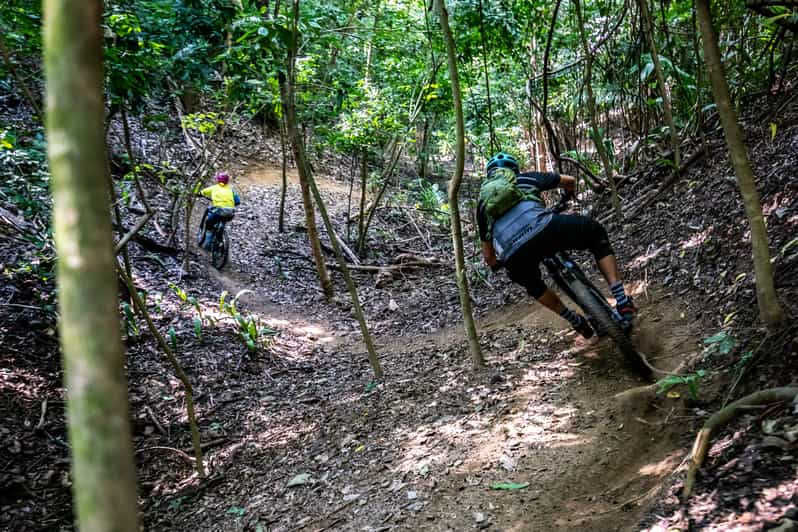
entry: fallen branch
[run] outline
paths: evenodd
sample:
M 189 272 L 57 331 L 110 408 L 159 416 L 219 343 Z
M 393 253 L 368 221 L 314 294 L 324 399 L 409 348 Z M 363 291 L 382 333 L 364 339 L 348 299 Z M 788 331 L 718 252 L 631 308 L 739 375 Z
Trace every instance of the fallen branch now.
M 683 499 L 687 499 L 690 495 L 694 485 L 697 472 L 705 460 L 710 444 L 712 436 L 715 432 L 729 422 L 741 411 L 748 407 L 783 401 L 793 401 L 798 395 L 798 387 L 783 387 L 758 391 L 736 401 L 712 415 L 705 423 L 696 438 L 691 454 L 691 460 L 683 490 Z
M 408 262 L 400 264 L 383 266 L 373 265 L 359 265 L 347 264 L 348 269 L 353 270 L 377 272 L 384 271 L 400 271 L 406 269 L 412 269 L 426 267 L 439 267 L 443 266 L 443 263 L 438 262 L 416 261 L 414 262 Z M 329 268 L 339 269 L 338 265 L 334 263 L 326 263 Z
M 161 244 L 150 238 L 139 233 L 133 232 L 133 236 L 129 239 L 140 245 L 145 249 L 149 251 L 170 255 L 178 255 L 182 251 L 178 248 Z M 119 227 L 127 234 L 125 235 L 132 233 L 127 227 L 121 226 Z
M 163 450 L 172 452 L 183 458 L 190 463 L 194 465 L 195 459 L 183 451 L 179 449 L 174 448 L 165 446 L 152 446 L 150 447 L 146 447 L 135 451 L 135 454 L 139 454 L 146 451 L 155 450 Z
M 356 254 L 350 249 L 340 237 L 336 232 L 329 236 L 331 236 L 337 240 L 343 252 L 352 263 L 356 265 L 361 265 L 360 261 Z
M 572 164 L 582 171 L 585 175 L 593 184 L 597 191 L 603 191 L 608 187 L 608 183 L 603 179 L 597 176 L 581 162 L 576 159 L 566 156 L 560 156 L 560 160 Z
M 117 244 L 115 250 L 115 254 L 119 254 L 123 250 L 125 246 L 132 238 L 136 236 L 139 231 L 145 226 L 154 213 L 154 211 L 149 211 L 137 222 L 135 226 L 122 237 Z

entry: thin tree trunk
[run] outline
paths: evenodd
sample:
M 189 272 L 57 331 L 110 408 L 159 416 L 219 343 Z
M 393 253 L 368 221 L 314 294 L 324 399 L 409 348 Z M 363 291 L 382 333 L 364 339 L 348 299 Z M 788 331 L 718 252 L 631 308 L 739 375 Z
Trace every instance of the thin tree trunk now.
M 365 239 L 377 209 L 377 208 L 389 185 L 397 164 L 405 145 L 404 144 L 395 144 L 394 147 L 395 152 L 392 156 L 391 163 L 384 175 L 384 182 L 373 202 L 366 217 L 366 221 L 362 237 L 358 244 L 358 252 L 362 254 L 365 244 Z
M 674 156 L 674 163 L 673 172 L 678 173 L 681 164 L 680 149 L 678 134 L 673 118 L 671 97 L 669 86 L 666 81 L 654 37 L 654 31 L 653 22 L 648 7 L 647 0 L 638 0 L 641 13 L 641 23 L 645 25 L 645 31 L 650 51 L 660 93 L 663 100 L 663 112 L 666 124 L 668 126 L 672 149 Z
M 116 270 L 131 295 L 132 300 L 138 312 L 144 319 L 151 333 L 155 338 L 184 388 L 187 416 L 195 457 L 195 467 L 200 477 L 205 477 L 205 470 L 199 430 L 196 418 L 193 389 L 190 380 L 163 336 L 155 325 L 130 276 L 126 275 L 121 269 Z
M 358 230 L 358 244 L 357 248 L 358 254 L 362 254 L 365 240 L 365 223 L 366 189 L 368 162 L 368 153 L 366 148 L 364 147 L 361 152 L 360 167 L 360 196 L 359 207 Z
M 109 195 L 106 171 L 102 60 L 101 1 L 44 0 L 44 62 L 47 81 L 47 110 L 46 121 L 53 202 L 53 226 L 58 259 L 57 268 L 58 299 L 60 314 L 59 330 L 63 354 L 64 381 L 67 391 L 67 413 L 72 465 L 73 493 L 78 528 L 85 532 L 113 531 L 139 531 L 136 483 L 123 351 L 120 335 L 118 288 L 114 272 L 116 264 L 109 210 Z
M 768 243 L 768 238 L 759 194 L 757 190 L 743 134 L 732 103 L 719 50 L 717 34 L 713 26 L 708 0 L 695 0 L 698 19 L 701 30 L 705 60 L 714 96 L 725 135 L 731 161 L 734 168 L 751 230 L 751 239 L 759 310 L 761 319 L 769 329 L 776 330 L 783 322 L 784 316 L 775 290 Z
M 476 369 L 485 366 L 484 357 L 479 342 L 473 314 L 467 279 L 462 232 L 459 208 L 459 191 L 464 171 L 465 141 L 464 122 L 461 95 L 458 76 L 455 44 L 448 21 L 448 16 L 444 0 L 435 0 L 447 50 L 449 68 L 456 119 L 457 140 L 455 173 L 449 185 L 449 197 L 452 237 L 455 255 L 456 267 L 456 275 L 464 321 L 465 331 L 468 339 L 473 362 Z
M 491 97 L 490 90 L 490 84 L 488 72 L 488 64 L 485 35 L 483 1 L 479 0 L 480 20 L 480 33 L 483 61 L 483 70 L 485 81 L 489 131 L 490 144 L 492 152 L 498 149 L 498 142 L 496 138 L 493 123 L 493 118 Z
M 294 69 L 298 34 L 299 0 L 294 0 L 293 27 L 293 39 L 288 51 L 288 77 L 280 73 L 280 83 L 281 95 L 287 133 L 292 143 L 300 184 L 305 212 L 308 237 L 316 266 L 321 288 L 326 298 L 331 299 L 334 292 L 333 285 L 326 267 L 316 224 L 314 208 L 309 184 L 310 172 L 305 153 L 303 139 L 296 122 L 294 86 Z
M 282 161 L 281 170 L 281 187 L 278 220 L 278 232 L 283 233 L 284 231 L 285 205 L 287 190 L 287 151 L 285 118 L 283 115 L 280 125 L 280 134 Z
M 599 131 L 598 121 L 596 115 L 596 108 L 595 99 L 592 88 L 592 74 L 593 56 L 590 51 L 579 0 L 574 0 L 574 6 L 576 13 L 579 33 L 585 57 L 585 87 L 587 95 L 588 110 L 593 136 L 594 145 L 602 162 L 607 179 L 610 185 L 612 203 L 618 225 L 622 223 L 623 218 L 612 166 L 610 162 L 609 157 L 604 146 L 602 136 Z
M 352 217 L 351 213 L 352 201 L 355 173 L 355 169 L 357 161 L 357 157 L 353 154 L 350 169 L 350 179 L 348 195 L 346 225 L 346 238 L 347 242 L 351 243 L 351 231 Z
M 361 331 L 373 372 L 376 378 L 381 378 L 383 373 L 365 318 L 359 299 L 357 289 L 352 279 L 345 259 L 341 247 L 341 243 L 337 237 L 330 220 L 324 203 L 312 174 L 308 174 L 311 190 L 322 218 L 338 262 L 339 268 L 343 276 L 351 297 L 353 306 Z
M 708 154 L 708 146 L 706 133 L 704 125 L 704 113 L 702 95 L 702 87 L 703 83 L 702 68 L 696 68 L 696 101 L 695 106 L 697 131 L 701 137 L 702 149 Z M 693 33 L 692 39 L 693 51 L 695 58 L 695 64 L 700 65 L 702 60 L 699 49 L 700 48 L 699 41 L 697 17 L 696 8 L 694 3 L 693 7 L 691 20 Z
M 4 40 L 3 35 L 5 32 L 5 27 L 0 26 L 0 51 L 5 65 L 14 77 L 19 88 L 23 93 L 31 106 L 36 116 L 41 119 L 42 113 L 40 106 L 24 79 L 17 70 L 12 60 Z
M 561 153 L 559 141 L 548 117 L 548 89 L 550 53 L 559 10 L 561 4 L 561 0 L 556 0 L 555 6 L 552 14 L 552 18 L 548 33 L 546 45 L 544 52 L 543 93 L 542 105 L 539 110 L 545 127 L 549 137 L 548 144 L 552 154 L 553 160 L 557 161 L 558 169 L 562 173 L 562 164 L 559 158 Z

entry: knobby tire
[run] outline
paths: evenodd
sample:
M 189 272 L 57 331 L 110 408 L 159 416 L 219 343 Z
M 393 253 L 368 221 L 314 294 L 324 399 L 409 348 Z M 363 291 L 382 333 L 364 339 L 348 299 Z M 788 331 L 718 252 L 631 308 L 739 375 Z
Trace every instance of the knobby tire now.
M 226 231 L 222 229 L 222 230 L 216 232 L 212 246 L 211 259 L 211 263 L 217 270 L 221 270 L 227 263 L 229 254 L 229 238 Z
M 651 378 L 651 371 L 633 345 L 630 339 L 610 312 L 608 307 L 597 300 L 595 296 L 584 283 L 578 280 L 572 280 L 569 285 L 577 304 L 596 321 L 600 324 L 615 343 L 622 353 L 629 366 L 642 377 Z

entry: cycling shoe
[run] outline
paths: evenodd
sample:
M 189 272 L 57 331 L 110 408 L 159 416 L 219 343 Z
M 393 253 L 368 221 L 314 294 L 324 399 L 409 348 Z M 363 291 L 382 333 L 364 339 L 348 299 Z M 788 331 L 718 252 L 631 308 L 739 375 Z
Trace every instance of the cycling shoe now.
M 627 301 L 620 305 L 616 305 L 616 310 L 625 321 L 632 323 L 637 315 L 638 310 L 635 306 L 631 297 L 627 297 Z

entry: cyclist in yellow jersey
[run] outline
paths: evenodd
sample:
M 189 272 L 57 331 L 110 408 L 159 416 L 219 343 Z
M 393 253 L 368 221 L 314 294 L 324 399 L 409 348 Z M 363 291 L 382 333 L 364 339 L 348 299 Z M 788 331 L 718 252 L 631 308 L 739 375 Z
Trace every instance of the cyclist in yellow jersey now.
M 222 221 L 225 222 L 232 220 L 235 214 L 235 207 L 240 204 L 240 198 L 229 184 L 230 177 L 227 173 L 221 172 L 216 174 L 216 184 L 201 190 L 200 194 L 205 197 L 211 199 L 212 204 L 207 211 L 206 228 L 205 239 L 202 246 L 209 250 L 213 235 L 213 230 L 218 222 Z

